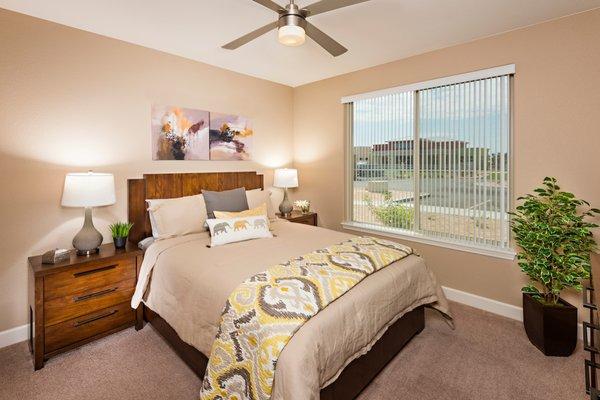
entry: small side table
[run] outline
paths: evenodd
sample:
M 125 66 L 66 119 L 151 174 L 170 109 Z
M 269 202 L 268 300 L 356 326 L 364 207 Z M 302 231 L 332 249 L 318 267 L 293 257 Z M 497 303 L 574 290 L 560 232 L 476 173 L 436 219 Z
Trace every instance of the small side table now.
M 294 210 L 288 217 L 278 213 L 277 216 L 280 218 L 285 219 L 291 222 L 304 224 L 308 225 L 317 226 L 317 213 L 315 212 L 302 213 Z
M 34 370 L 42 369 L 45 359 L 133 325 L 140 310 L 132 310 L 130 305 L 144 253 L 132 243 L 128 243 L 126 249 L 117 249 L 111 244 L 101 245 L 99 253 L 88 256 L 78 256 L 72 250 L 69 259 L 52 265 L 42 264 L 42 256 L 29 257 L 29 286 L 30 324 L 29 339 L 30 349 L 34 357 Z

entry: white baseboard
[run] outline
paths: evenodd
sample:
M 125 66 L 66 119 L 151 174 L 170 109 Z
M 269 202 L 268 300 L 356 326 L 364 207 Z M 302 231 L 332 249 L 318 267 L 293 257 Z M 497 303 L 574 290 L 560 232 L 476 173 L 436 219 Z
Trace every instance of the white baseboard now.
M 522 308 L 516 306 L 480 296 L 448 287 L 441 287 L 449 300 L 453 301 L 492 313 L 498 315 L 519 321 L 523 321 L 523 312 Z M 583 340 L 583 328 L 582 324 L 578 324 L 578 335 L 580 340 Z
M 28 339 L 28 333 L 29 325 L 27 324 L 0 332 L 0 348 L 6 347 L 11 345 L 17 343 L 24 341 Z
M 444 292 L 449 300 L 457 302 L 498 315 L 519 321 L 523 320 L 522 308 L 512 305 L 448 287 L 443 287 Z M 24 325 L 0 332 L 0 348 L 2 348 L 28 339 L 28 332 L 29 324 Z M 583 340 L 583 329 L 582 324 L 579 324 L 578 330 L 580 340 Z

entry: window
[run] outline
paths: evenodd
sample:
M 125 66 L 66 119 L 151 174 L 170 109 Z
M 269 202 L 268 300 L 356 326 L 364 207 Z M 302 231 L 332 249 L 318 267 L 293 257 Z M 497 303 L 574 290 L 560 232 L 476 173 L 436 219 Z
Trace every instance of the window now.
M 510 204 L 511 78 L 515 70 L 512 65 L 341 99 L 346 105 L 346 112 L 350 157 L 347 199 L 347 218 L 346 227 L 399 235 L 407 235 L 422 241 L 510 257 L 508 212 Z

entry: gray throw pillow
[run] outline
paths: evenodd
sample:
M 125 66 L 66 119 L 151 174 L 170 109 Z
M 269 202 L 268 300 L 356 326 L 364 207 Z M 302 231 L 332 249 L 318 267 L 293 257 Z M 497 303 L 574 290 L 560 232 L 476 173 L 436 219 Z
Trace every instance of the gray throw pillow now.
M 206 205 L 207 215 L 208 218 L 215 218 L 214 211 L 218 211 L 237 212 L 247 210 L 249 209 L 247 200 L 246 191 L 244 187 L 236 189 L 218 192 L 214 191 L 208 191 L 202 190 L 203 197 Z

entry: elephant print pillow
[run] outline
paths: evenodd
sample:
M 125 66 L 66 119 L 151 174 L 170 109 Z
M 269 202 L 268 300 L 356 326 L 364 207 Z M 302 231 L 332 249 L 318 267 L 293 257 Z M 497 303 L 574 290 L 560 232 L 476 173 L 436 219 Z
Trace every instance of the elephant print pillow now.
M 211 247 L 253 239 L 264 238 L 272 238 L 273 236 L 269 230 L 269 226 L 267 218 L 264 214 L 260 216 L 252 216 L 221 219 L 206 219 L 208 224 L 211 236 Z

